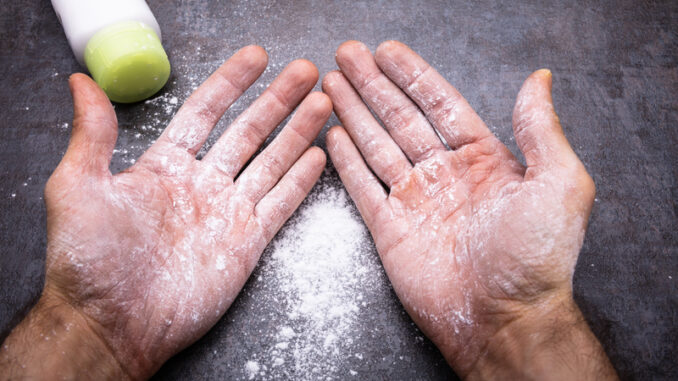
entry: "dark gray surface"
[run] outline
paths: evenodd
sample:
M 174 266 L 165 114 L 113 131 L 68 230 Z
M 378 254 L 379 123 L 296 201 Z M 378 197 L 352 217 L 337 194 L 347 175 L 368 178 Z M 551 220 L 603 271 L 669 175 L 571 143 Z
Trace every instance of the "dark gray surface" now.
M 334 51 L 343 40 L 360 39 L 373 49 L 384 39 L 398 39 L 411 45 L 459 89 L 503 142 L 517 152 L 511 131 L 511 111 L 520 84 L 532 70 L 548 66 L 554 73 L 554 101 L 569 139 L 596 181 L 598 191 L 590 225 L 574 278 L 575 298 L 623 379 L 678 379 L 678 206 L 678 107 L 676 101 L 678 93 L 678 2 L 580 1 L 576 7 L 560 2 L 476 2 L 472 5 L 405 1 L 296 1 L 274 6 L 267 1 L 149 1 L 162 27 L 174 74 L 164 92 L 184 100 L 190 90 L 239 47 L 259 43 L 269 52 L 271 68 L 258 83 L 267 84 L 291 59 L 302 57 L 314 61 L 322 74 L 335 68 Z M 66 148 L 72 111 L 67 88 L 67 74 L 79 70 L 48 1 L 3 2 L 0 8 L 0 239 L 0 338 L 4 337 L 28 310 L 40 291 L 44 279 L 45 223 L 42 188 Z M 390 289 L 383 273 L 378 273 L 376 286 L 366 293 L 370 306 L 356 329 L 354 346 L 364 352 L 364 359 L 327 356 L 326 362 L 345 370 L 354 368 L 359 379 L 445 379 L 454 377 L 437 352 L 413 326 Z M 261 281 L 252 280 L 221 322 L 197 343 L 168 362 L 157 379 L 243 379 L 243 364 L 266 349 L 270 335 L 276 331 L 275 306 L 263 276 Z M 112 170 L 124 169 L 160 132 L 156 129 L 172 117 L 164 111 L 165 102 L 117 107 L 121 130 Z M 234 109 L 240 111 L 262 90 L 256 85 Z M 330 169 L 324 176 L 324 183 L 337 186 L 337 175 Z M 236 113 L 229 113 L 217 129 L 221 132 Z M 292 378 L 305 377 L 292 369 L 282 374 Z M 373 247 L 364 253 L 376 261 Z

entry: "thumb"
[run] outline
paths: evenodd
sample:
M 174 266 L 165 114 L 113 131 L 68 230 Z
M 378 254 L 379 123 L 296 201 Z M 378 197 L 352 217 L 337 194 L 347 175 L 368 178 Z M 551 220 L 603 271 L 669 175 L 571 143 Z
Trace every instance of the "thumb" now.
M 555 166 L 575 167 L 580 165 L 579 160 L 566 139 L 553 106 L 551 93 L 552 79 L 551 71 L 542 68 L 530 75 L 524 83 L 518 95 L 516 104 L 513 113 L 513 128 L 517 144 L 525 157 L 528 168 L 526 175 L 526 180 L 532 177 L 549 170 Z
M 74 105 L 74 114 L 72 134 L 67 150 L 60 164 L 58 169 L 65 167 L 74 170 L 78 173 L 86 173 L 92 175 L 110 175 L 109 167 L 112 154 L 117 138 L 117 118 L 112 106 L 106 95 L 92 79 L 85 75 L 80 73 L 70 76 L 69 83 Z

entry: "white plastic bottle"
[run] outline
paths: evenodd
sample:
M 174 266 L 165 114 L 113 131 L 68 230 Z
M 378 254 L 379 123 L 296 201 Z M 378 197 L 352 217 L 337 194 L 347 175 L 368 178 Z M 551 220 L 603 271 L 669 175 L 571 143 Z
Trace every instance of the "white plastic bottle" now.
M 161 42 L 161 32 L 158 24 L 145 0 L 52 0 L 52 4 L 78 61 L 87 67 L 94 79 L 113 101 L 124 103 L 136 102 L 150 97 L 163 87 L 169 78 L 170 64 Z

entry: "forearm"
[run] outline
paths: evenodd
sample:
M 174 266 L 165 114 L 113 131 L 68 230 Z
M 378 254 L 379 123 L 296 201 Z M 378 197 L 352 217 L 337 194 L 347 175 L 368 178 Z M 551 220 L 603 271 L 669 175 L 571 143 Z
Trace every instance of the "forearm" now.
M 102 340 L 92 333 L 83 317 L 76 312 L 69 306 L 65 305 L 55 298 L 44 295 L 26 317 L 9 335 L 0 349 L 0 380 L 47 379 L 91 379 L 104 380 L 109 379 L 122 380 L 129 379 Z
M 537 380 L 616 380 L 617 376 L 601 345 L 589 328 L 584 318 L 572 298 L 568 296 L 553 303 L 533 309 L 497 332 L 490 340 L 466 378 L 468 380 L 507 379 Z

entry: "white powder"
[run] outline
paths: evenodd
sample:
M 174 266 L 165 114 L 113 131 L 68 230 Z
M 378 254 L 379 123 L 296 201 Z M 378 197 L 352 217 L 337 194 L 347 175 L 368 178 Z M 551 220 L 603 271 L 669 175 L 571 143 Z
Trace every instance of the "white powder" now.
M 247 361 L 245 365 L 245 368 L 247 372 L 248 378 L 250 380 L 254 379 L 259 372 L 260 368 L 258 362 L 254 361 Z
M 113 150 L 113 162 L 121 162 L 127 165 L 131 165 L 135 163 L 137 158 L 141 156 L 154 143 L 164 130 L 179 106 L 179 101 L 178 97 L 170 93 L 165 93 L 145 101 L 139 113 L 145 114 L 145 124 L 134 126 L 130 129 L 123 125 L 118 130 L 120 138 L 117 144 L 117 148 Z M 63 128 L 69 128 L 66 123 Z
M 383 281 L 379 264 L 370 254 L 371 239 L 359 215 L 355 213 L 347 194 L 340 184 L 329 184 L 325 175 L 321 182 L 293 219 L 287 224 L 270 245 L 270 258 L 261 265 L 260 273 L 285 308 L 283 317 L 278 320 L 279 330 L 271 337 L 266 339 L 269 346 L 268 352 L 257 357 L 263 368 L 259 375 L 263 379 L 291 378 L 300 380 L 321 379 L 343 379 L 352 375 L 349 369 L 337 368 L 338 359 L 351 357 L 356 349 L 353 339 L 360 326 L 359 315 L 364 291 Z
M 224 256 L 221 255 L 217 257 L 216 262 L 216 267 L 215 265 L 216 270 L 224 270 L 226 267 L 225 259 Z
M 164 94 L 157 96 L 154 98 L 145 101 L 144 104 L 148 106 L 154 106 L 159 107 L 163 110 L 166 115 L 170 115 L 173 114 L 178 104 L 178 98 L 172 94 L 164 93 Z

